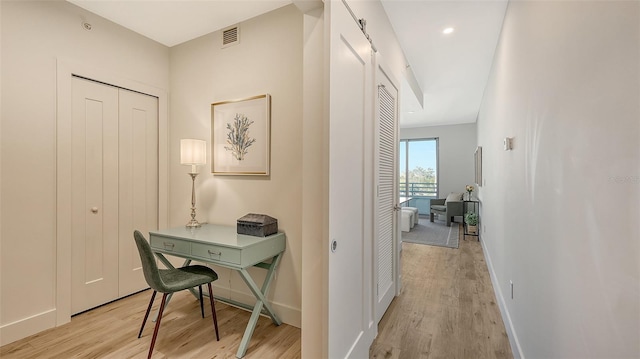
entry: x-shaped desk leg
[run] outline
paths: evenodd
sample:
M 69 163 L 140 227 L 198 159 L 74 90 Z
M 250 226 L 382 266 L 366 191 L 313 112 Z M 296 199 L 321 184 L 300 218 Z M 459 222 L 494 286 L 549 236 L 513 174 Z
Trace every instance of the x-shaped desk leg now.
M 265 297 L 266 292 L 267 293 L 273 279 L 275 273 L 275 269 L 280 261 L 282 253 L 280 253 L 272 259 L 271 263 L 265 268 L 269 269 L 261 289 L 256 284 L 247 271 L 244 269 L 238 270 L 241 276 L 256 298 L 257 300 L 246 328 L 236 355 L 237 358 L 241 358 L 245 356 L 251 338 L 257 324 L 258 319 L 263 307 L 264 306 L 268 314 L 271 318 L 274 324 L 279 325 L 282 323 Z
M 246 269 L 239 269 L 238 272 L 256 298 L 257 300 L 253 308 L 252 313 L 246 328 L 237 352 L 236 357 L 240 359 L 244 357 L 249 346 L 249 342 L 255 329 L 258 320 L 264 306 L 266 312 L 270 317 L 273 323 L 279 326 L 282 323 L 265 297 L 274 278 L 275 270 L 281 259 L 283 253 L 279 253 L 277 256 L 273 257 L 271 263 L 260 263 L 255 265 L 268 270 L 266 277 L 261 288 L 259 288 Z M 169 269 L 176 268 L 160 253 L 156 253 L 157 258 Z M 193 288 L 190 288 L 191 293 L 197 298 L 199 297 Z M 186 266 L 190 264 L 191 260 L 187 259 L 182 266 Z M 171 295 L 168 295 L 165 305 L 169 302 Z

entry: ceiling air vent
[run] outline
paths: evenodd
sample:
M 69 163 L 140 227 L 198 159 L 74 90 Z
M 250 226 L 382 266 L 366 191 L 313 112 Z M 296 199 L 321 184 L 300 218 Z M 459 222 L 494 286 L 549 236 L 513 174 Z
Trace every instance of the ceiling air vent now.
M 233 26 L 233 27 L 226 29 L 222 31 L 222 46 L 223 48 L 229 46 L 239 43 L 239 27 L 237 26 Z

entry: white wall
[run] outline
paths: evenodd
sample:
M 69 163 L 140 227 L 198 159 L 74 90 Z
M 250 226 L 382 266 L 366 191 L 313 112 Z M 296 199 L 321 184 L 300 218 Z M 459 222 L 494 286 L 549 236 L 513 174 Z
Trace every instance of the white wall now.
M 235 225 L 237 219 L 248 213 L 264 213 L 278 219 L 279 229 L 286 233 L 287 248 L 268 296 L 283 322 L 300 327 L 302 240 L 302 74 L 303 37 L 302 14 L 293 4 L 247 21 L 240 23 L 240 43 L 221 49 L 221 31 L 215 32 L 171 48 L 171 86 L 172 94 L 170 102 L 170 206 L 169 225 L 174 226 L 185 224 L 189 217 L 191 182 L 187 167 L 179 164 L 179 139 L 184 138 L 197 138 L 206 140 L 211 148 L 211 103 L 244 98 L 267 93 L 271 94 L 271 173 L 269 177 L 244 176 L 215 176 L 211 174 L 211 155 L 196 181 L 198 217 L 201 222 Z M 216 268 L 220 278 L 216 283 L 218 295 L 252 303 L 255 299 L 238 274 L 228 269 Z M 252 268 L 250 272 L 260 284 L 266 271 Z
M 410 128 L 402 128 L 400 131 L 400 139 L 409 139 L 438 138 L 438 168 L 439 198 L 445 198 L 450 192 L 464 193 L 466 185 L 473 185 L 475 176 L 474 157 L 474 153 L 476 149 L 476 123 L 445 126 L 434 126 Z
M 325 58 L 324 53 L 324 10 L 321 2 L 318 8 L 307 10 L 303 16 L 304 36 L 303 71 L 303 150 L 302 179 L 303 183 L 302 232 L 302 286 L 301 349 L 303 358 L 327 357 L 328 347 L 328 333 L 323 329 L 327 327 L 328 292 L 324 279 L 328 272 L 327 258 L 318 254 L 326 250 L 328 191 L 328 125 L 324 111 L 325 98 L 324 79 Z
M 509 4 L 495 60 L 478 121 L 478 144 L 483 146 L 483 174 L 487 184 L 480 189 L 483 225 L 482 237 L 498 297 L 502 305 L 516 356 L 531 358 L 640 358 L 640 232 L 637 219 L 640 208 L 640 31 L 640 2 L 527 2 L 514 1 Z M 503 137 L 514 137 L 513 151 L 503 151 Z M 510 297 L 509 280 L 514 282 L 514 299 Z
M 161 89 L 168 89 L 168 48 L 118 26 L 65 2 L 21 2 L 1 1 L 2 59 L 2 137 L 0 146 L 2 155 L 1 208 L 0 317 L 2 344 L 23 336 L 55 325 L 56 291 L 56 59 L 62 59 L 83 64 L 121 77 Z M 82 29 L 81 23 L 84 19 L 94 25 L 91 32 Z

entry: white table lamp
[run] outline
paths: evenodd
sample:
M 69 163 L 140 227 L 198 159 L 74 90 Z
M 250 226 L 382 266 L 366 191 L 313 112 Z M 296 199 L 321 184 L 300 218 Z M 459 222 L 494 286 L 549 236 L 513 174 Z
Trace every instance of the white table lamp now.
M 189 174 L 192 179 L 192 189 L 191 212 L 191 220 L 185 225 L 188 227 L 200 227 L 201 225 L 196 219 L 196 210 L 195 183 L 195 179 L 198 174 L 197 170 L 197 166 L 206 164 L 206 141 L 194 139 L 181 139 L 180 143 L 181 155 L 181 165 L 191 165 L 191 171 Z

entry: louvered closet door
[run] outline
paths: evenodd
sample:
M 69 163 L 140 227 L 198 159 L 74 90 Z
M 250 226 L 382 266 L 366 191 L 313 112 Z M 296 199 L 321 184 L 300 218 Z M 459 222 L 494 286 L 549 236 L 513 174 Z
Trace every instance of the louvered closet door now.
M 397 189 L 396 182 L 396 153 L 397 143 L 396 139 L 397 99 L 397 90 L 382 71 L 378 69 L 377 127 L 376 151 L 377 177 L 376 219 L 377 271 L 377 292 L 376 317 L 379 322 L 396 294 L 396 260 L 395 252 L 398 250 L 394 244 L 396 243 L 397 213 L 394 209 Z

